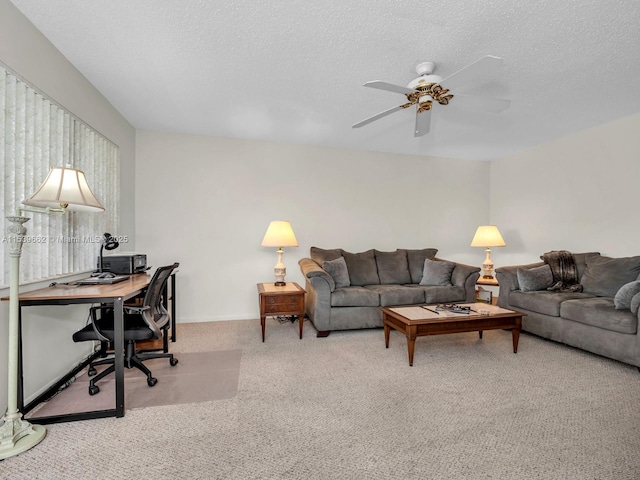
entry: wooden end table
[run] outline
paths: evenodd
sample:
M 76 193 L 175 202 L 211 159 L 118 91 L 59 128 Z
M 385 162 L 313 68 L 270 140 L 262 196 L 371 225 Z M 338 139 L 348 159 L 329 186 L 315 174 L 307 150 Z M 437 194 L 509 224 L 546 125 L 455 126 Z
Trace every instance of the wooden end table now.
M 302 339 L 305 310 L 305 304 L 304 300 L 306 291 L 294 282 L 288 282 L 283 286 L 277 286 L 273 283 L 257 283 L 259 295 L 260 313 L 260 318 L 262 334 L 262 341 L 265 342 L 265 330 L 266 316 L 289 315 L 297 315 L 299 322 L 299 338 Z

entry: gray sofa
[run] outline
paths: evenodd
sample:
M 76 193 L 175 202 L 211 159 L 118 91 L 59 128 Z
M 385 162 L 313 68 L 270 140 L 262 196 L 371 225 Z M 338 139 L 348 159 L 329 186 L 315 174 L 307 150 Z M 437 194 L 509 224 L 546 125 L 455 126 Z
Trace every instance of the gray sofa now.
M 436 258 L 437 249 L 408 250 L 404 249 L 388 252 L 374 250 L 358 253 L 350 253 L 338 248 L 329 250 L 311 247 L 310 258 L 302 258 L 298 262 L 306 282 L 305 306 L 307 315 L 318 332 L 318 337 L 327 336 L 330 331 L 382 327 L 382 315 L 380 307 L 432 303 L 471 302 L 475 300 L 475 285 L 479 275 L 480 268 Z
M 600 355 L 640 367 L 640 337 L 638 333 L 640 293 L 640 257 L 609 258 L 596 252 L 572 254 L 579 284 L 551 291 L 560 279 L 556 277 L 545 262 L 502 267 L 495 270 L 499 286 L 498 306 L 527 313 L 522 322 L 522 330 Z

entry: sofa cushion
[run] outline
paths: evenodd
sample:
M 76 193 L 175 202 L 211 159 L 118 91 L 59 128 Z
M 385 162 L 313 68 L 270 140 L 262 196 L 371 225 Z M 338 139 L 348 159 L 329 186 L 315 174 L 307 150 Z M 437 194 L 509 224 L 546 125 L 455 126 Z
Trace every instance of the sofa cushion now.
M 341 288 L 350 286 L 350 281 L 347 267 L 345 259 L 342 256 L 336 259 L 328 261 L 324 261 L 322 267 L 330 274 L 333 279 L 335 284 L 335 288 Z
M 619 289 L 625 284 L 636 279 L 640 273 L 640 256 L 617 258 L 613 258 L 602 256 L 588 256 L 586 259 L 586 269 L 581 280 L 584 292 L 599 296 L 614 297 Z
M 421 285 L 430 285 L 451 286 L 451 275 L 455 267 L 455 263 L 443 260 L 431 260 L 427 258 L 424 262 L 423 273 L 422 280 L 418 283 Z
M 633 298 L 630 305 L 630 310 L 632 314 L 637 315 L 639 311 L 640 307 L 640 292 L 633 297 Z
M 601 256 L 600 252 L 586 252 L 582 253 L 572 253 L 573 255 L 577 270 L 578 279 L 581 279 L 586 269 L 586 259 L 589 257 L 599 257 Z
M 556 291 L 552 292 L 548 291 L 523 292 L 519 290 L 515 290 L 509 293 L 509 302 L 510 306 L 519 309 L 523 309 L 551 316 L 560 316 L 560 309 L 562 302 L 569 300 L 576 299 L 590 298 L 594 295 L 576 292 L 560 292 Z
M 412 284 L 419 284 L 422 279 L 425 259 L 434 259 L 438 251 L 437 249 L 431 248 L 417 250 L 405 249 L 398 250 L 406 252 L 410 275 Z
M 594 297 L 590 298 L 577 300 L 569 300 L 562 303 L 560 310 L 562 318 L 616 332 L 627 334 L 636 334 L 637 331 L 638 317 L 627 310 L 615 310 L 613 298 L 607 297 Z
M 418 288 L 424 289 L 425 303 L 435 304 L 440 303 L 448 303 L 466 301 L 466 289 L 462 286 L 419 286 Z
M 378 292 L 359 286 L 352 286 L 336 289 L 331 295 L 331 307 L 362 307 L 371 306 L 376 307 L 380 305 L 380 300 Z
M 347 265 L 351 286 L 359 286 L 380 284 L 375 258 L 374 250 L 372 249 L 365 252 L 357 253 L 353 253 L 342 251 Z
M 311 246 L 310 249 L 310 258 L 316 262 L 321 267 L 325 261 L 329 261 L 334 260 L 342 256 L 342 249 L 323 249 L 316 247 Z
M 545 290 L 553 284 L 553 276 L 551 267 L 547 264 L 541 266 L 528 269 L 524 269 L 518 268 L 516 273 L 519 287 L 522 292 Z
M 380 298 L 380 306 L 386 306 L 409 305 L 425 303 L 425 298 L 423 290 L 414 286 L 390 285 L 370 285 L 363 288 L 365 288 L 377 292 Z
M 397 250 L 394 252 L 385 252 L 374 250 L 380 284 L 386 285 L 389 284 L 399 285 L 411 283 L 406 251 Z
M 634 281 L 626 284 L 621 287 L 616 294 L 614 298 L 614 305 L 616 309 L 631 309 L 631 302 L 634 296 L 640 293 L 640 281 Z
M 332 293 L 335 289 L 335 283 L 331 275 L 313 260 L 309 258 L 302 258 L 298 262 L 302 270 L 306 277 L 310 280 L 316 277 L 323 278 L 329 285 L 330 290 Z

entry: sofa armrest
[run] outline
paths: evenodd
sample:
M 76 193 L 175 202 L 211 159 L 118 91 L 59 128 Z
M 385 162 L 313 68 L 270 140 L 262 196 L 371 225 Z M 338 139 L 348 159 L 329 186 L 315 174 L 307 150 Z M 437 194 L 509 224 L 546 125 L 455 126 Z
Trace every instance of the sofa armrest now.
M 331 322 L 331 297 L 332 293 L 335 289 L 335 283 L 332 277 L 315 262 L 309 258 L 301 258 L 298 263 L 305 278 L 305 288 L 306 292 L 305 299 L 305 312 L 318 331 L 330 330 Z
M 534 263 L 500 267 L 495 270 L 496 276 L 499 286 L 498 306 L 508 308 L 510 304 L 509 301 L 509 295 L 511 291 L 519 290 L 519 286 L 517 276 L 517 269 L 528 269 L 538 267 L 544 265 L 544 262 L 536 262 Z
M 309 258 L 302 258 L 298 262 L 302 272 L 306 279 L 311 279 L 316 277 L 322 279 L 327 282 L 330 292 L 333 292 L 335 289 L 335 283 L 331 275 L 327 272 L 314 261 Z
M 456 262 L 452 262 L 455 263 L 455 267 L 452 273 L 451 281 L 454 286 L 460 286 L 465 288 L 465 302 L 475 302 L 475 286 L 480 274 L 480 268 L 478 267 Z

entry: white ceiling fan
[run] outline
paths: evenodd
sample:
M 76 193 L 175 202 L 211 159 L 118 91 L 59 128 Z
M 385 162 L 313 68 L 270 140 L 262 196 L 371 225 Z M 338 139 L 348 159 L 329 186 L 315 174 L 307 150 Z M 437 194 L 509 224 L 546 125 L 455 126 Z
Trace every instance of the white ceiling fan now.
M 414 134 L 415 138 L 429 133 L 431 120 L 431 112 L 435 102 L 441 105 L 453 104 L 462 108 L 498 113 L 506 109 L 510 104 L 510 100 L 495 98 L 466 95 L 451 93 L 461 86 L 468 85 L 473 81 L 474 77 L 496 72 L 502 65 L 502 58 L 488 55 L 467 66 L 445 78 L 433 74 L 435 67 L 434 62 L 426 62 L 416 65 L 416 72 L 420 75 L 405 87 L 380 81 L 368 81 L 363 86 L 404 94 L 409 102 L 386 110 L 353 125 L 352 128 L 358 128 L 398 111 L 416 106 L 416 116 Z

